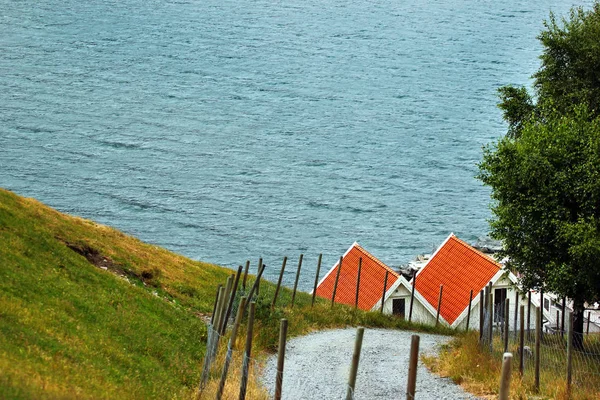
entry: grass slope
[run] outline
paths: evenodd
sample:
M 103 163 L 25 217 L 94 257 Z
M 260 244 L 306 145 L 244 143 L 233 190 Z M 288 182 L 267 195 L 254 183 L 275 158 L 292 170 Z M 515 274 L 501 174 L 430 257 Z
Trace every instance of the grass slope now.
M 192 261 L 139 241 L 115 230 L 78 218 L 63 215 L 31 199 L 25 199 L 0 189 L 0 398 L 28 398 L 189 398 L 198 381 L 200 363 L 203 355 L 206 327 L 191 311 L 209 314 L 216 281 L 223 281 L 230 271 L 214 266 Z M 117 269 L 134 284 L 94 265 L 83 256 L 81 249 L 91 251 L 112 269 Z
M 206 340 L 206 327 L 200 318 L 211 313 L 217 285 L 226 281 L 233 271 L 209 264 L 193 261 L 125 235 L 117 230 L 82 219 L 62 214 L 34 200 L 23 198 L 0 188 L 0 398 L 23 399 L 68 398 L 170 399 L 193 398 L 199 378 Z M 377 312 L 365 312 L 338 305 L 332 308 L 329 300 L 319 299 L 311 308 L 311 296 L 305 293 L 297 293 L 294 307 L 291 306 L 291 290 L 282 287 L 276 307 L 271 307 L 276 285 L 263 281 L 258 298 L 252 357 L 260 360 L 277 346 L 280 318 L 289 320 L 288 338 L 324 328 L 355 326 L 407 329 L 441 333 L 453 333 L 450 329 L 415 325 Z M 234 366 L 225 393 L 225 398 L 237 398 L 240 361 Z M 248 391 L 254 399 L 267 398 L 253 373 Z M 206 398 L 213 398 L 220 371 L 218 362 L 205 392 Z M 226 341 L 221 342 L 221 361 Z M 238 343 L 245 341 L 243 332 Z

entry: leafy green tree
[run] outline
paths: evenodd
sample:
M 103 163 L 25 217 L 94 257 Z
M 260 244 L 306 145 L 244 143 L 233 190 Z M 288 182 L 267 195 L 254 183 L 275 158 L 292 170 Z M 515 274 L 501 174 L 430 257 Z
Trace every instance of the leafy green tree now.
M 586 106 L 580 106 L 566 116 L 555 113 L 547 116 L 543 122 L 532 120 L 523 124 L 518 140 L 508 135 L 497 143 L 485 148 L 483 160 L 479 165 L 480 171 L 479 178 L 492 189 L 491 195 L 494 201 L 492 208 L 494 218 L 491 222 L 491 236 L 504 242 L 503 255 L 509 257 L 509 266 L 521 274 L 525 288 L 542 287 L 573 300 L 575 332 L 583 332 L 583 319 L 584 303 L 600 300 L 600 118 L 594 119 Z
M 561 19 L 560 23 L 552 13 L 549 20 L 544 23 L 545 29 L 538 37 L 543 46 L 540 70 L 533 75 L 536 103 L 526 89 L 522 87 L 506 86 L 499 89 L 501 101 L 499 106 L 504 112 L 504 119 L 509 123 L 509 136 L 518 137 L 526 121 L 532 118 L 539 120 L 556 111 L 562 114 L 569 114 L 577 104 L 586 104 L 592 119 L 600 115 L 600 3 L 596 1 L 591 10 L 587 11 L 580 7 L 571 10 L 569 19 Z

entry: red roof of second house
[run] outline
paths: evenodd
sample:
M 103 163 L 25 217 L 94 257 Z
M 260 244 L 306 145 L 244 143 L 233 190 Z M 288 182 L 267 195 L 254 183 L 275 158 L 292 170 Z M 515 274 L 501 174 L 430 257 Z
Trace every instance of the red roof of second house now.
M 456 320 L 469 304 L 470 290 L 473 290 L 473 298 L 487 285 L 501 268 L 500 264 L 459 239 L 453 235 L 449 237 L 417 275 L 415 289 L 437 310 L 439 297 L 440 285 L 443 284 L 442 302 L 440 314 L 450 325 Z
M 370 310 L 380 301 L 383 294 L 383 285 L 385 280 L 386 270 L 388 273 L 388 279 L 386 287 L 386 292 L 394 284 L 400 275 L 394 271 L 368 252 L 357 243 L 354 243 L 343 257 L 336 293 L 335 302 L 354 306 L 355 302 L 357 280 L 359 259 L 362 258 L 361 273 L 358 308 L 365 310 Z M 318 285 L 316 293 L 319 296 L 331 300 L 337 272 L 339 260 Z

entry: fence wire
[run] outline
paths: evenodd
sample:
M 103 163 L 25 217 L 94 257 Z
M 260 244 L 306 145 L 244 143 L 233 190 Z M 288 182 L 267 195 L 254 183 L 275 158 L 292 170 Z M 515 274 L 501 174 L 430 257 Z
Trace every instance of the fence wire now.
M 581 393 L 581 398 L 600 399 L 600 333 L 573 333 L 571 381 L 570 393 Z M 540 365 L 540 389 L 550 389 L 554 392 L 566 393 L 567 389 L 568 359 L 568 325 L 563 332 L 559 327 L 548 324 L 543 325 L 539 349 Z M 503 315 L 497 315 L 493 318 L 486 311 L 482 339 L 482 347 L 483 351 L 489 351 L 490 347 L 494 358 L 501 359 L 504 351 L 505 337 L 505 321 Z M 523 356 L 524 366 L 523 379 L 533 386 L 535 378 L 536 336 L 535 328 L 530 329 L 524 328 L 524 339 Z M 512 325 L 508 331 L 508 346 L 507 351 L 513 354 L 513 369 L 518 371 L 520 358 L 519 329 L 514 329 Z M 487 339 L 490 324 L 492 324 L 492 345 Z

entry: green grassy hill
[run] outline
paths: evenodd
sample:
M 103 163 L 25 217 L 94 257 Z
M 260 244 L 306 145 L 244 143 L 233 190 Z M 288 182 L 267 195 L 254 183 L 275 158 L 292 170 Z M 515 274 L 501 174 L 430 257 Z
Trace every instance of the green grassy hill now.
M 191 261 L 157 247 L 148 245 L 108 227 L 61 214 L 32 199 L 24 199 L 0 188 L 0 398 L 95 398 L 189 398 L 198 382 L 206 332 L 205 326 L 197 314 L 210 312 L 216 284 L 225 280 L 230 271 L 216 266 Z
M 62 214 L 32 199 L 23 198 L 0 188 L 0 398 L 15 399 L 183 399 L 193 399 L 199 380 L 207 333 L 203 318 L 211 314 L 216 290 L 234 271 L 213 265 L 190 260 L 158 247 L 146 244 L 117 230 L 82 219 Z M 265 281 L 261 286 L 257 304 L 253 356 L 260 359 L 276 348 L 281 317 L 289 320 L 289 337 L 320 329 L 353 325 L 433 331 L 451 333 L 449 329 L 414 325 L 378 312 L 365 312 L 338 305 L 332 308 L 329 300 L 319 299 L 311 308 L 311 296 L 305 293 L 297 293 L 295 307 L 291 307 L 291 290 L 282 288 L 275 308 L 271 307 L 275 286 Z M 226 387 L 225 398 L 237 398 L 239 366 L 235 366 Z M 265 394 L 252 373 L 249 391 L 253 399 L 265 398 Z M 219 372 L 213 373 L 205 394 L 207 398 L 213 398 Z

